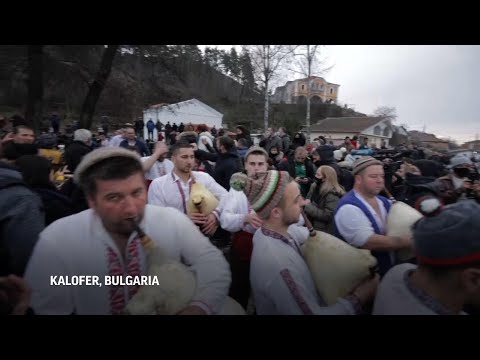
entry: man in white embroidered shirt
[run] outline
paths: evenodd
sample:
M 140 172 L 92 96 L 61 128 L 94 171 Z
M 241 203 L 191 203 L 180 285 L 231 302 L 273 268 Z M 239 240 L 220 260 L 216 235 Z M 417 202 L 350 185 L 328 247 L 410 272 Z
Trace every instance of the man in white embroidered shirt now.
M 219 217 L 222 209 L 219 207 L 211 214 L 207 216 L 198 213 L 194 214 L 188 214 L 188 204 L 190 197 L 190 189 L 194 181 L 202 183 L 219 201 L 229 193 L 221 186 L 207 173 L 192 171 L 195 163 L 194 150 L 191 145 L 185 142 L 181 142 L 174 145 L 171 149 L 174 168 L 171 173 L 156 179 L 152 182 L 148 191 L 148 203 L 154 205 L 176 208 L 189 216 L 194 223 L 200 226 L 202 232 L 207 236 L 211 236 L 217 231 L 219 224 Z
M 378 282 L 378 277 L 368 280 L 357 287 L 352 294 L 339 300 L 333 306 L 322 306 L 324 302 L 319 295 L 308 267 L 302 256 L 300 245 L 296 239 L 289 234 L 289 226 L 297 222 L 301 213 L 301 207 L 305 205 L 305 201 L 301 195 L 298 184 L 291 180 L 287 172 L 270 171 L 257 174 L 255 180 L 244 174 L 237 173 L 232 176 L 231 186 L 245 193 L 252 207 L 263 220 L 262 227 L 256 231 L 253 240 L 250 276 L 257 315 L 305 315 L 324 314 L 353 315 L 362 311 L 362 306 L 373 300 Z
M 232 280 L 229 295 L 247 309 L 251 293 L 250 282 L 250 262 L 253 246 L 253 236 L 256 231 L 262 224 L 262 220 L 252 209 L 244 192 L 230 188 L 228 195 L 223 198 L 222 211 L 220 219 L 222 228 L 233 233 L 229 259 L 231 270 Z M 245 169 L 246 173 L 250 178 L 254 178 L 257 173 L 268 171 L 268 154 L 263 148 L 256 146 L 252 146 L 248 150 L 245 156 Z M 292 224 L 289 228 L 289 234 L 296 237 L 296 240 L 303 243 L 309 236 L 309 232 L 307 228 L 303 226 L 304 222 L 303 216 L 300 216 L 300 221 L 296 224 Z
M 220 312 L 227 298 L 230 279 L 228 264 L 222 255 L 184 214 L 175 209 L 147 205 L 147 195 L 142 166 L 139 155 L 127 149 L 109 147 L 98 149 L 86 155 L 76 170 L 73 178 L 82 188 L 88 200 L 90 209 L 54 222 L 42 232 L 28 265 L 25 278 L 32 289 L 32 308 L 36 314 L 74 314 L 94 315 L 121 314 L 139 288 L 128 284 L 87 286 L 51 286 L 51 276 L 98 276 L 101 284 L 106 277 L 123 276 L 139 277 L 147 275 L 148 260 L 137 229 L 137 224 L 168 257 L 177 261 L 181 261 L 194 271 L 197 285 L 192 301 L 178 314 L 215 314 Z

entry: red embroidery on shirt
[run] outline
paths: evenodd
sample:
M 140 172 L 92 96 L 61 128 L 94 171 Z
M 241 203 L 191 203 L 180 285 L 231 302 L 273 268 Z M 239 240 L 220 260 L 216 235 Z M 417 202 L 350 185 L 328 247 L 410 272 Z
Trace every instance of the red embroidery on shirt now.
M 291 275 L 290 271 L 287 269 L 283 269 L 280 273 L 291 293 L 301 310 L 304 315 L 313 315 L 313 313 L 308 304 L 303 297 L 295 281 Z
M 141 275 L 141 266 L 139 256 L 140 239 L 138 237 L 129 243 L 126 251 L 127 253 L 127 259 L 126 274 L 119 258 L 115 251 L 110 247 L 107 248 L 107 264 L 110 276 L 118 276 L 129 275 L 135 277 Z M 138 291 L 139 285 L 134 285 L 128 286 L 127 292 L 128 296 L 127 300 L 125 294 L 125 289 L 123 285 L 110 285 L 110 311 L 112 315 L 118 315 L 123 312 L 128 302 L 136 293 Z

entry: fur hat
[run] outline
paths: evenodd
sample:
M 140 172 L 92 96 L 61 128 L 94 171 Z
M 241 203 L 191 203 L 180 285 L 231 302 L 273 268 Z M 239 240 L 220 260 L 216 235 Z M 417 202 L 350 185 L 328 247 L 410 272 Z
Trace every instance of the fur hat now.
M 138 153 L 124 148 L 118 147 L 101 147 L 92 151 L 85 155 L 80 163 L 77 167 L 74 173 L 74 183 L 79 184 L 81 177 L 85 171 L 93 165 L 99 162 L 108 158 L 117 157 L 128 157 L 137 160 L 138 162 L 142 162 Z
M 230 183 L 231 187 L 238 191 L 242 191 L 245 193 L 252 208 L 259 216 L 265 218 L 265 216 L 269 214 L 272 209 L 276 207 L 284 195 L 286 187 L 290 181 L 289 173 L 281 171 L 271 170 L 266 172 L 257 173 L 254 178 L 249 178 L 245 173 L 237 173 L 232 175 Z
M 383 163 L 380 161 L 370 156 L 364 156 L 354 161 L 353 166 L 352 175 L 356 175 L 365 169 L 371 166 L 375 165 L 379 165 L 383 167 Z
M 425 216 L 416 223 L 413 227 L 413 234 L 418 264 L 434 266 L 445 266 L 466 265 L 480 262 L 480 205 L 473 200 L 468 200 L 462 201 L 443 207 L 438 199 L 432 197 L 428 197 L 419 204 L 418 208 Z

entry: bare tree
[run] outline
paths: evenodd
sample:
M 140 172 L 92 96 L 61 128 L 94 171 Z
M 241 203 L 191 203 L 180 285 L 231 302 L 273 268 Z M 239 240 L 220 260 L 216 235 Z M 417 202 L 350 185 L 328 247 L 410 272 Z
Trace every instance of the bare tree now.
M 25 118 L 33 127 L 37 133 L 40 127 L 43 113 L 43 51 L 44 45 L 28 45 L 28 95 L 25 113 Z
M 291 71 L 302 75 L 306 77 L 308 82 L 307 84 L 306 115 L 306 125 L 307 133 L 306 140 L 308 144 L 310 141 L 310 106 L 311 102 L 310 95 L 312 76 L 318 76 L 327 73 L 334 66 L 326 67 L 326 59 L 321 59 L 320 56 L 321 45 L 299 45 L 295 52 L 295 61 L 293 62 L 294 68 L 288 69 Z
M 394 122 L 397 118 L 396 109 L 395 107 L 381 106 L 380 106 L 374 111 L 374 115 L 377 116 L 382 117 L 390 121 L 390 122 Z
M 293 56 L 294 52 L 298 45 L 246 45 L 245 48 L 249 51 L 254 69 L 255 78 L 262 86 L 264 93 L 265 104 L 264 107 L 264 125 L 266 131 L 268 127 L 269 113 L 269 93 L 271 82 L 278 74 L 282 66 Z
M 101 61 L 100 67 L 95 79 L 91 84 L 83 105 L 80 117 L 79 128 L 90 129 L 93 121 L 93 116 L 95 112 L 96 105 L 110 75 L 114 58 L 120 45 L 108 45 L 106 48 Z

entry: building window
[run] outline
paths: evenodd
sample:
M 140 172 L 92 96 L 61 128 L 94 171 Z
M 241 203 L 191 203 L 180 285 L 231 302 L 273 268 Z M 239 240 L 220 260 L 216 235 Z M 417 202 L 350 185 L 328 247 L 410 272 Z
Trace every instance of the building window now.
M 333 88 L 330 88 L 330 94 L 333 94 Z
M 388 127 L 386 127 L 383 132 L 383 136 L 388 137 L 390 136 L 390 133 Z
M 378 126 L 375 126 L 374 131 L 374 135 L 379 135 L 381 134 L 381 130 L 380 126 L 376 125 Z
M 301 89 L 304 90 L 304 85 L 303 86 L 302 84 Z

